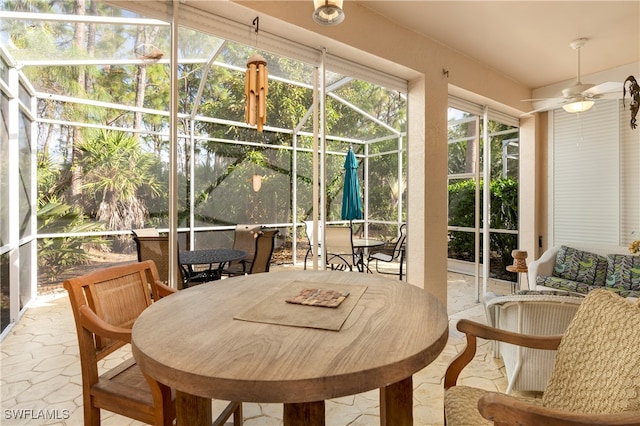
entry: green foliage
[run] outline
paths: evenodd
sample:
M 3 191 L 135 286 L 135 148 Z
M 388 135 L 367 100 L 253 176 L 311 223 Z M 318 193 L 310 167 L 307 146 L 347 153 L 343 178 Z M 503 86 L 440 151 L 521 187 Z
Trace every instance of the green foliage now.
M 518 222 L 518 181 L 510 178 L 492 180 L 490 184 L 491 195 L 490 200 L 490 229 L 516 230 Z M 453 226 L 475 228 L 475 182 L 469 179 L 450 184 L 448 189 L 449 195 L 449 226 Z M 490 246 L 492 257 L 496 257 L 500 264 L 495 269 L 503 272 L 506 266 L 511 263 L 511 251 L 517 247 L 517 235 L 492 232 Z M 474 257 L 474 234 L 470 232 L 451 232 L 449 236 L 449 258 L 472 261 Z M 483 196 L 483 184 L 481 180 L 480 185 L 480 201 Z M 482 221 L 482 211 L 480 220 Z
M 74 265 L 85 263 L 89 257 L 85 249 L 88 244 L 103 248 L 107 245 L 108 241 L 98 236 L 82 237 L 70 237 L 42 238 L 38 240 L 38 267 L 53 281 L 64 270 Z M 70 206 L 53 200 L 40 208 L 37 213 L 39 234 L 54 234 L 91 232 L 104 230 L 103 224 L 94 222 L 88 222 L 86 217 L 81 212 L 79 208 Z
M 137 139 L 122 132 L 114 131 L 98 130 L 93 136 L 86 139 L 80 146 L 83 153 L 81 164 L 85 183 L 83 187 L 94 200 L 97 205 L 97 215 L 98 219 L 107 223 L 107 229 L 113 230 L 130 229 L 143 226 L 147 211 L 142 195 L 153 197 L 159 195 L 162 186 L 151 171 L 157 160 L 154 155 L 143 152 L 140 147 Z
M 245 122 L 245 63 L 258 49 L 218 38 L 184 27 L 179 27 L 179 58 L 207 59 L 217 52 L 213 67 L 198 61 L 178 64 L 179 105 L 177 169 L 178 225 L 183 226 L 229 225 L 257 220 L 275 223 L 291 222 L 293 209 L 297 207 L 300 219 L 309 216 L 313 205 L 312 143 L 314 65 L 258 50 L 267 60 L 270 77 L 267 104 L 267 127 L 285 130 L 260 132 L 232 122 Z M 130 229 L 139 225 L 168 226 L 169 120 L 168 115 L 135 112 L 41 98 L 37 109 L 43 118 L 137 130 L 134 137 L 121 131 L 88 131 L 72 125 L 39 124 L 40 136 L 38 175 L 40 206 L 53 202 L 73 204 L 73 213 L 103 222 L 106 230 Z M 351 141 L 380 140 L 369 145 L 369 154 L 376 155 L 367 171 L 361 163 L 360 173 L 367 172 L 372 180 L 368 188 L 371 217 L 382 220 L 396 219 L 400 194 L 407 184 L 398 178 L 397 139 L 383 139 L 406 130 L 406 98 L 381 86 L 328 71 L 332 94 L 326 100 L 325 134 L 341 139 L 327 138 L 325 174 L 327 219 L 340 219 L 344 156 Z M 113 58 L 126 60 L 140 57 L 152 48 L 169 57 L 169 30 L 163 26 L 98 25 L 93 29 L 79 24 L 41 21 L 24 28 L 20 20 L 11 21 L 15 27 L 2 26 L 16 40 L 15 58 L 41 57 L 44 50 L 51 59 Z M 170 68 L 166 63 L 149 61 L 144 63 L 51 67 L 24 67 L 38 91 L 168 112 L 170 101 Z M 73 14 L 76 1 L 12 1 L 12 10 Z M 131 16 L 103 3 L 87 2 L 85 14 L 105 16 Z M 262 176 L 262 188 L 256 193 L 251 184 L 254 173 Z M 363 145 L 354 143 L 356 152 L 364 154 Z M 293 129 L 297 129 L 295 157 Z M 194 191 L 195 206 L 189 206 Z M 196 223 L 190 223 L 192 208 Z M 62 224 L 70 218 L 62 215 Z M 295 187 L 297 204 L 293 205 Z
M 138 141 L 134 138 L 122 132 L 114 131 L 98 130 L 94 135 L 83 142 L 80 147 L 83 152 L 82 165 L 86 184 L 83 186 L 92 193 L 102 193 L 103 197 L 110 193 L 115 193 L 121 200 L 128 200 L 136 196 L 138 189 L 144 186 L 148 188 L 152 195 L 158 195 L 160 185 L 149 172 L 156 160 L 154 156 L 143 152 L 140 148 Z

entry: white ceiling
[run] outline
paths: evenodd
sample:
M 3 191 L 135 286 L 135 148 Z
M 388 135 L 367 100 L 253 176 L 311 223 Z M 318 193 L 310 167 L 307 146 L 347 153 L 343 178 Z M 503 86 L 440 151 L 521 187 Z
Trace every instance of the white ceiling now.
M 640 1 L 398 1 L 346 0 L 353 1 L 382 15 L 400 25 L 435 40 L 498 70 L 517 81 L 533 89 L 576 78 L 577 72 L 577 54 L 569 45 L 574 39 L 586 37 L 590 39 L 581 50 L 581 75 L 586 75 L 638 62 L 640 58 Z M 349 15 L 340 25 L 348 25 Z M 598 81 L 588 81 L 595 84 L 602 83 Z

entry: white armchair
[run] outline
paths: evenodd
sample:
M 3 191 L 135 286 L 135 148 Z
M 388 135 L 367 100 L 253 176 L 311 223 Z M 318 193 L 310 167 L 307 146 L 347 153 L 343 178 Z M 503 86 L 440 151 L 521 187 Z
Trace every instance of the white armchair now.
M 485 297 L 485 306 L 488 324 L 493 327 L 524 334 L 540 336 L 563 335 L 584 297 L 567 295 L 560 292 L 538 292 L 528 291 L 529 294 L 519 294 L 504 296 L 496 296 L 489 292 Z M 513 390 L 528 391 L 544 391 L 552 372 L 556 354 L 554 351 L 527 348 L 510 344 L 496 342 L 494 357 L 502 356 L 504 362 L 508 381 L 507 394 Z

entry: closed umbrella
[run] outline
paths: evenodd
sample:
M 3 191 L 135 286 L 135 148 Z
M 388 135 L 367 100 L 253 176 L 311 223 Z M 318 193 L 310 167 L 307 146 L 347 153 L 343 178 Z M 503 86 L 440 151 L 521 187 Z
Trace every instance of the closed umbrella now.
M 345 172 L 343 192 L 342 209 L 341 216 L 342 220 L 362 219 L 363 215 L 362 210 L 362 205 L 360 197 L 360 188 L 357 173 L 358 163 L 355 155 L 352 149 L 350 147 L 344 163 Z

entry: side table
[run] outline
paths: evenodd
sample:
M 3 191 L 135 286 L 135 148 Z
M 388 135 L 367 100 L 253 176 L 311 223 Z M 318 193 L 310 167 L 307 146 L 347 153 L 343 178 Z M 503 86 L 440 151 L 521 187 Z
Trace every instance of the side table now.
M 507 271 L 517 273 L 517 290 L 521 290 L 521 274 L 524 273 L 526 274 L 528 271 L 528 267 L 526 263 L 526 259 L 528 255 L 527 251 L 519 250 L 512 250 L 512 256 L 514 260 L 513 265 L 508 265 L 506 268 Z M 515 293 L 516 287 L 515 289 L 516 284 L 512 284 L 512 293 Z

